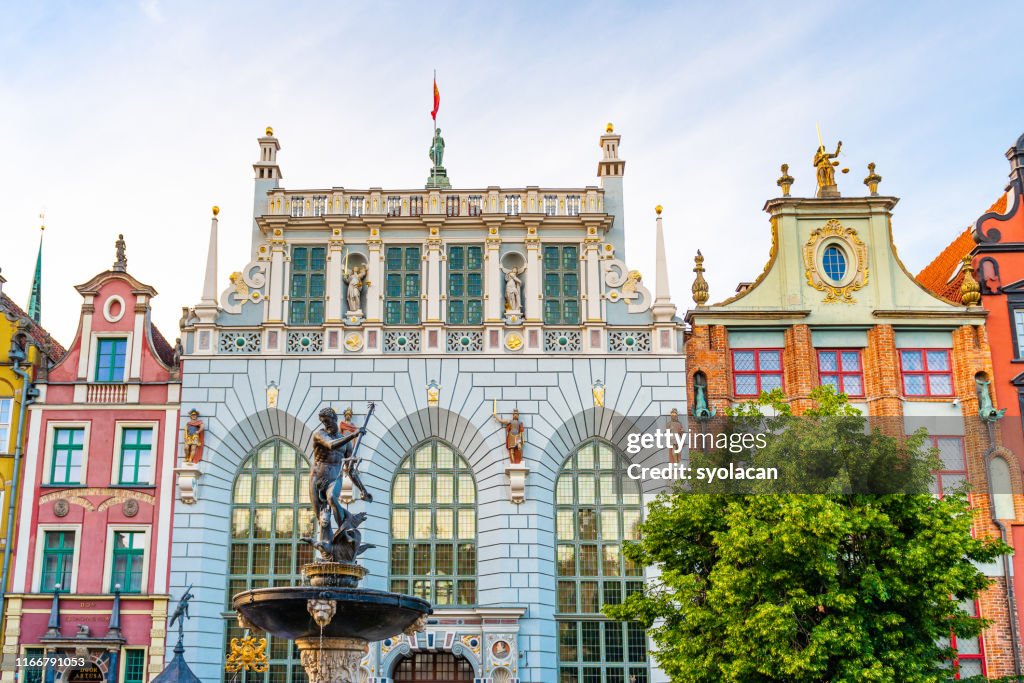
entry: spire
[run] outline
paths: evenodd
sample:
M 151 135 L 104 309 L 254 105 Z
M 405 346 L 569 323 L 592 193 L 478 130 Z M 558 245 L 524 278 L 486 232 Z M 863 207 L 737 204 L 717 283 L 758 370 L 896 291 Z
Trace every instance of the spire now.
M 657 215 L 656 222 L 656 263 L 655 286 L 655 299 L 651 308 L 654 322 L 669 322 L 676 316 L 676 307 L 671 301 L 669 290 L 669 285 L 667 259 L 663 232 L 662 217 L 662 206 L 658 205 L 655 210 Z
M 41 223 L 40 230 L 40 238 L 35 269 L 32 284 L 31 292 L 27 310 L 29 317 L 38 324 L 40 323 L 41 313 L 41 287 L 42 265 L 42 256 L 43 236 L 45 229 L 45 225 Z M 43 219 L 43 214 L 40 214 L 40 218 Z
M 621 140 L 621 136 L 614 133 L 614 127 L 612 123 L 606 124 L 606 133 L 600 137 L 600 145 L 602 149 L 602 158 L 599 162 L 598 171 L 598 176 L 603 179 L 607 177 L 620 177 L 624 175 L 624 171 L 625 161 L 620 159 L 618 155 L 618 148 Z
M 219 207 L 213 205 L 208 252 L 202 298 L 200 302 L 200 306 L 217 306 L 217 258 L 218 224 Z
M 258 139 L 259 149 L 259 159 L 253 166 L 255 172 L 254 189 L 253 219 L 251 237 L 251 256 L 253 260 L 257 257 L 259 246 L 265 238 L 259 226 L 257 219 L 263 215 L 271 212 L 268 206 L 268 192 L 279 187 L 282 174 L 277 161 L 277 155 L 281 147 L 272 127 L 266 126 L 265 135 Z

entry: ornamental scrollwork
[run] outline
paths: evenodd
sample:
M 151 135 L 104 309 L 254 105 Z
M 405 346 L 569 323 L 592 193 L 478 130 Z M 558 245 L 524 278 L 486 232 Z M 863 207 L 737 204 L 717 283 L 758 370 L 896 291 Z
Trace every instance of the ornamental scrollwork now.
M 807 283 L 813 288 L 826 294 L 824 303 L 843 303 L 852 304 L 857 301 L 853 294 L 869 283 L 869 269 L 867 265 L 867 248 L 854 229 L 843 226 L 837 219 L 831 219 L 823 226 L 813 231 L 804 246 L 803 253 Z M 822 255 L 825 249 L 834 245 L 840 250 L 845 261 L 844 271 L 837 280 L 822 271 Z
M 222 292 L 220 299 L 221 308 L 228 313 L 235 314 L 239 313 L 245 303 L 260 303 L 265 296 L 262 290 L 266 283 L 266 275 L 267 263 L 263 261 L 252 261 L 243 270 L 232 273 L 229 278 L 231 285 Z

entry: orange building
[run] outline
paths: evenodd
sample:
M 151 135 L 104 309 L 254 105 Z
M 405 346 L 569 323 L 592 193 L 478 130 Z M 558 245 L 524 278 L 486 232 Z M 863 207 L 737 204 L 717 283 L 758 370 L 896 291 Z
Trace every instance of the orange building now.
M 1003 193 L 977 220 L 972 227 L 964 231 L 919 274 L 919 280 L 932 291 L 956 303 L 964 301 L 962 284 L 969 275 L 976 281 L 980 304 L 987 313 L 986 326 L 992 357 L 992 387 L 994 391 L 994 407 L 1005 411 L 1005 418 L 998 422 L 994 441 L 985 455 L 992 471 L 993 517 L 1007 541 L 1016 548 L 1024 551 L 1024 501 L 1012 493 L 1020 493 L 1024 450 L 1024 315 L 1024 210 L 1021 205 L 1024 194 L 1024 135 L 1005 153 L 1011 165 L 1010 180 Z M 1020 604 L 1024 593 L 1024 552 L 1017 551 L 1013 558 L 1012 572 L 1018 634 L 1024 633 L 1024 607 Z M 964 258 L 970 256 L 970 269 L 964 267 Z
M 893 243 L 892 212 L 899 199 L 877 193 L 881 178 L 869 164 L 866 196 L 842 197 L 831 169 L 819 164 L 815 197 L 794 197 L 789 192 L 794 180 L 783 166 L 782 196 L 768 201 L 764 208 L 769 215 L 772 244 L 768 264 L 754 283 L 741 285 L 734 296 L 710 306 L 700 255 L 693 289 L 696 306 L 685 315 L 692 328 L 686 343 L 689 404 L 721 411 L 729 405 L 756 397 L 762 391 L 782 388 L 796 415 L 811 407 L 810 391 L 828 383 L 844 394 L 865 416 L 886 417 L 891 429 L 909 434 L 923 426 L 942 455 L 943 469 L 935 473 L 935 493 L 967 479 L 975 506 L 974 533 L 999 536 L 1004 521 L 993 517 L 986 460 L 993 447 L 987 424 L 979 418 L 979 408 L 992 402 L 988 383 L 993 375 L 986 325 L 987 311 L 976 305 L 964 306 L 923 288 L 904 267 Z M 975 603 L 966 603 L 963 608 L 993 622 L 980 639 L 956 643 L 962 677 L 980 674 L 994 677 L 1019 673 L 1019 657 L 1007 579 L 1011 574 L 1008 560 L 982 568 L 993 582 Z

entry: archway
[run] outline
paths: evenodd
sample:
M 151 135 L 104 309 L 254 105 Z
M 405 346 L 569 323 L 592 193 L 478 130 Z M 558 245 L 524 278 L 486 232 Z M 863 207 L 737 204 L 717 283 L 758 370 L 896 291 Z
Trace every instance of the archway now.
M 418 652 L 402 659 L 397 663 L 392 677 L 393 683 L 471 683 L 474 679 L 474 673 L 472 665 L 465 659 L 448 652 Z

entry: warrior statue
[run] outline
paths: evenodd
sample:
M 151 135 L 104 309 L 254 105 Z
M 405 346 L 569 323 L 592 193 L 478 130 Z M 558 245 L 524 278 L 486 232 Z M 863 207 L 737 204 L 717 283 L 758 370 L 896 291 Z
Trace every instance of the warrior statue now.
M 365 266 L 355 266 L 352 271 L 343 277 L 344 281 L 347 285 L 346 295 L 349 314 L 361 311 L 361 290 L 364 285 L 367 272 Z
M 519 277 L 527 268 L 512 267 L 511 269 L 500 268 L 505 274 L 505 308 L 507 312 L 517 314 L 521 313 L 521 291 L 522 283 Z
M 504 420 L 495 413 L 494 417 L 503 427 L 506 434 L 506 448 L 511 464 L 518 464 L 522 463 L 524 438 L 526 430 L 525 424 L 520 420 L 518 409 L 514 409 L 510 420 Z
M 194 409 L 189 412 L 190 419 L 186 424 L 184 430 L 184 458 L 186 464 L 196 464 L 201 460 L 205 436 L 205 426 L 203 421 L 199 419 L 200 413 Z

